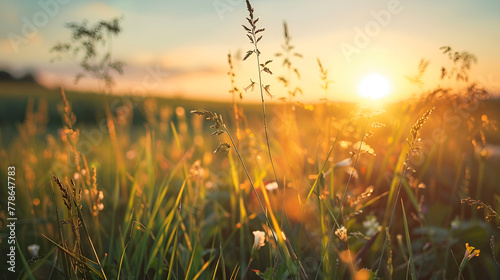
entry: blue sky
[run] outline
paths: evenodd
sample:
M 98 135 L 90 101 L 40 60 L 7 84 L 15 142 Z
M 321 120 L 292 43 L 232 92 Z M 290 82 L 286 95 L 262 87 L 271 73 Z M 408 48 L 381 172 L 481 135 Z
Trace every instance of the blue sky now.
M 296 83 L 304 89 L 305 100 L 316 100 L 320 97 L 319 78 L 316 58 L 320 57 L 335 83 L 331 86 L 331 95 L 340 100 L 351 100 L 359 82 L 365 75 L 376 72 L 386 76 L 393 88 L 393 95 L 403 98 L 420 89 L 411 86 L 403 76 L 415 74 L 420 58 L 431 60 L 425 79 L 427 88 L 437 86 L 440 66 L 450 64 L 438 49 L 447 44 L 460 51 L 468 51 L 478 56 L 478 64 L 474 65 L 471 78 L 479 81 L 491 91 L 500 93 L 500 1 L 489 0 L 473 1 L 412 1 L 408 0 L 362 1 L 299 1 L 257 0 L 252 2 L 261 27 L 266 28 L 260 48 L 264 59 L 276 59 L 270 66 L 276 76 L 285 73 L 275 55 L 283 41 L 282 22 L 287 20 L 295 49 L 303 54 L 304 58 L 296 61 L 303 77 Z M 154 69 L 161 74 L 161 81 L 154 87 L 148 87 L 148 94 L 197 98 L 229 98 L 226 57 L 228 52 L 244 53 L 250 46 L 241 25 L 245 23 L 246 5 L 242 0 L 132 1 L 106 1 L 56 0 L 24 1 L 4 0 L 0 5 L 0 68 L 7 69 L 19 74 L 27 70 L 36 70 L 42 82 L 49 86 L 75 87 L 72 80 L 78 69 L 71 63 L 49 63 L 51 56 L 48 51 L 56 42 L 69 40 L 70 32 L 63 27 L 65 23 L 87 19 L 90 23 L 123 15 L 123 32 L 114 41 L 114 58 L 126 61 L 125 75 L 117 78 L 117 92 L 131 93 L 134 88 L 143 86 L 145 77 Z M 254 76 L 255 62 L 251 60 L 243 62 L 236 61 L 237 85 L 242 89 Z M 276 96 L 286 95 L 282 87 L 275 82 L 276 77 L 265 76 Z M 93 89 L 94 82 L 85 79 L 76 89 Z M 256 93 L 248 93 L 247 100 L 259 100 Z

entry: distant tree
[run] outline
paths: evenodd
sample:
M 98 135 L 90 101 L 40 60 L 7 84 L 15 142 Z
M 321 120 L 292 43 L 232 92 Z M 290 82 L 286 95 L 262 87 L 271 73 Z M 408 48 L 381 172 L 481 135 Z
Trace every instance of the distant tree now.
M 5 71 L 0 71 L 0 81 L 14 81 L 15 79 L 9 72 Z
M 52 47 L 50 51 L 57 54 L 52 61 L 66 58 L 74 62 L 80 66 L 82 71 L 75 76 L 75 84 L 83 77 L 87 75 L 98 80 L 100 90 L 106 93 L 110 93 L 114 84 L 114 80 L 112 76 L 112 71 L 122 75 L 124 63 L 120 61 L 113 61 L 111 48 L 112 44 L 112 35 L 118 35 L 121 31 L 120 22 L 123 18 L 115 18 L 108 21 L 102 20 L 89 27 L 87 20 L 80 23 L 72 22 L 65 26 L 72 31 L 72 39 L 70 42 L 58 43 Z

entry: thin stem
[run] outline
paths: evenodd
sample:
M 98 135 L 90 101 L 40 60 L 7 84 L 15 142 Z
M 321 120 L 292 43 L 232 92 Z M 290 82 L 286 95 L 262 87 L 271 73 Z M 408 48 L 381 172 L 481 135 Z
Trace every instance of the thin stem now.
M 308 194 L 306 197 L 306 203 L 312 194 L 315 188 L 318 183 L 320 176 L 322 176 L 328 162 L 328 160 L 333 152 L 333 150 L 337 143 L 340 137 L 347 126 L 351 119 L 351 117 L 348 117 L 350 118 L 346 120 L 341 129 L 330 149 L 322 166 L 315 180 L 315 181 L 310 189 Z
M 257 192 L 250 175 L 248 171 L 241 155 L 233 139 L 226 126 L 224 124 L 223 126 L 224 130 L 229 137 L 234 149 L 236 152 L 240 161 L 241 162 L 247 177 L 248 177 L 250 183 L 255 194 L 257 198 L 262 211 L 263 211 L 264 214 L 266 212 L 262 202 Z M 266 221 L 269 225 L 270 227 L 270 223 L 268 220 L 266 215 Z
M 267 126 L 267 118 L 265 105 L 265 101 L 263 92 L 262 77 L 262 73 L 260 61 L 260 51 L 258 50 L 257 39 L 256 34 L 254 29 L 252 33 L 254 49 L 256 56 L 258 73 L 259 85 L 261 100 L 263 116 L 264 127 L 266 142 L 268 153 L 269 158 L 273 172 L 274 178 L 276 183 L 279 187 L 279 183 L 271 151 Z M 281 221 L 283 225 L 283 220 L 287 221 L 286 224 L 290 233 L 291 230 L 286 212 L 285 202 L 284 195 L 284 190 L 285 186 L 283 186 L 283 189 L 279 189 L 281 194 L 281 199 L 283 207 L 283 211 L 282 213 L 285 218 Z M 292 251 L 295 256 L 295 253 L 292 249 Z
M 247 177 L 250 183 L 254 193 L 264 214 L 266 222 L 269 228 L 271 229 L 273 228 L 266 214 L 265 215 L 266 212 L 262 202 L 257 192 L 246 166 L 240 153 L 232 137 L 225 124 L 223 124 L 223 128 L 225 132 L 229 137 L 234 149 L 236 152 L 241 162 Z M 280 246 L 278 245 L 280 244 L 278 240 L 278 233 L 274 234 L 271 234 L 273 237 L 277 245 L 279 251 L 285 261 L 285 265 L 287 266 L 287 269 L 290 273 L 291 271 L 286 261 L 285 255 Z
M 381 254 L 379 258 L 379 262 L 377 268 L 375 272 L 375 277 L 378 277 L 378 273 L 382 262 L 383 256 L 387 242 L 387 233 L 390 229 L 392 225 L 395 214 L 396 207 L 398 203 L 398 199 L 400 194 L 401 189 L 404 178 L 405 170 L 403 170 L 402 176 L 399 183 L 398 188 L 396 195 L 395 200 L 388 226 L 386 228 L 386 234 L 382 248 L 382 250 Z M 411 146 L 406 156 L 405 162 L 403 166 L 404 166 L 405 169 L 409 160 L 409 154 L 411 151 Z
M 363 143 L 365 137 L 367 126 L 368 128 L 369 117 L 367 117 L 367 120 L 365 126 L 363 130 L 363 134 L 361 140 L 356 157 L 356 158 L 353 164 L 352 170 L 349 177 L 344 193 L 342 199 L 340 203 L 340 208 L 341 210 L 339 215 L 340 215 L 337 219 L 339 219 L 341 215 L 342 216 L 343 212 L 343 203 L 345 199 L 350 183 L 354 173 L 355 169 L 354 169 L 357 163 Z
M 258 72 L 259 84 L 261 100 L 263 114 L 265 135 L 269 158 L 273 171 L 276 183 L 278 184 L 277 173 L 276 173 L 273 160 L 270 147 L 268 131 L 267 126 L 267 119 L 265 105 L 265 101 L 263 92 L 262 77 L 260 61 L 260 53 L 258 49 L 256 36 L 254 32 L 252 32 L 252 35 L 255 43 L 254 44 L 255 49 L 254 51 L 256 55 Z
M 327 250 L 334 232 L 335 228 L 335 226 L 340 227 L 337 221 L 342 215 L 343 209 L 342 205 L 345 199 L 348 188 L 354 171 L 354 169 L 350 172 L 350 176 L 342 199 L 340 203 L 340 206 L 341 212 L 339 215 L 339 217 L 334 220 L 335 224 L 332 228 L 331 232 L 330 232 L 328 240 L 326 244 L 325 250 L 320 261 L 320 266 L 321 266 L 324 259 L 328 250 Z M 361 141 L 355 161 L 353 164 L 353 168 L 354 168 L 357 162 L 363 142 L 366 130 L 368 125 L 369 119 L 368 117 L 367 120 L 365 127 L 363 131 L 363 135 Z M 322 173 L 325 167 L 329 157 L 332 152 L 336 142 L 335 142 L 332 146 L 328 154 L 324 164 L 321 171 L 320 170 L 320 174 Z M 344 125 L 344 126 L 340 132 L 338 138 L 337 136 L 336 140 L 337 141 L 344 129 L 347 125 L 349 121 L 348 119 Z M 319 274 L 319 269 L 316 274 L 315 278 L 316 280 Z M 316 181 L 312 188 L 315 186 L 318 179 L 316 179 Z
M 251 264 L 254 258 L 251 258 L 243 275 L 242 280 L 246 280 L 247 278 L 248 273 L 250 269 Z
M 401 173 L 401 177 L 399 183 L 391 215 L 388 226 L 386 228 L 386 233 L 377 269 L 375 273 L 376 278 L 380 269 L 388 238 L 387 239 L 387 235 L 390 230 L 395 214 L 396 206 L 397 206 L 400 193 L 403 182 L 405 178 L 406 171 L 408 170 L 408 166 L 410 155 L 414 150 L 418 150 L 420 148 L 419 143 L 421 139 L 417 138 L 419 131 L 422 127 L 425 122 L 428 118 L 434 108 L 434 107 L 425 112 L 417 121 L 412 127 L 410 131 L 411 136 L 411 140 L 407 140 L 409 146 L 403 165 L 403 169 Z

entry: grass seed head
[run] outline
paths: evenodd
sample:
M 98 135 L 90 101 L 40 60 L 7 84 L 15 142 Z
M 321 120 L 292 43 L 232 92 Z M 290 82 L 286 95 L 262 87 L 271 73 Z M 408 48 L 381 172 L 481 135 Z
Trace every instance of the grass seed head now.
M 52 175 L 61 192 L 64 204 L 68 210 L 71 210 L 72 207 L 70 195 L 68 189 L 60 180 L 60 179 L 53 175 Z
M 217 130 L 212 134 L 219 135 L 224 133 L 225 125 L 221 116 L 216 113 L 206 110 L 200 111 L 196 110 L 192 110 L 191 113 L 199 115 L 205 117 L 205 119 L 214 122 L 214 124 L 209 127 Z

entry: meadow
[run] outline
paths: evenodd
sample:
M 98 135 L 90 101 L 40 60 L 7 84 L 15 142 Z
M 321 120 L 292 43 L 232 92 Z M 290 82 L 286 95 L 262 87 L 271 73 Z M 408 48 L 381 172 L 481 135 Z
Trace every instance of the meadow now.
M 444 48 L 443 55 L 450 55 L 450 65 L 444 66 L 441 79 L 463 84 L 462 88 L 437 88 L 396 103 L 380 103 L 371 99 L 356 104 L 335 102 L 327 68 L 318 59 L 318 88 L 298 88 L 294 86 L 302 70 L 294 68 L 295 55 L 284 23 L 284 51 L 271 62 L 262 59 L 267 54 L 257 46 L 265 31 L 260 27 L 251 5 L 247 0 L 248 17 L 244 27 L 250 42 L 244 61 L 256 71 L 258 78 L 249 85 L 236 85 L 232 56 L 228 56 L 228 94 L 233 102 L 207 102 L 112 94 L 112 72 L 121 73 L 121 65 L 94 52 L 99 70 L 84 60 L 82 70 L 102 82 L 103 94 L 44 89 L 36 85 L 3 83 L 0 91 L 0 179 L 2 183 L 0 207 L 2 259 L 11 252 L 9 218 L 15 217 L 15 274 L 8 270 L 11 265 L 3 260 L 0 266 L 5 279 L 168 279 L 499 279 L 499 196 L 500 136 L 497 130 L 500 102 L 479 85 L 467 79 L 471 55 Z M 102 22 L 99 28 L 69 27 L 84 39 L 100 32 L 119 33 L 119 21 Z M 297 101 L 297 96 L 321 90 L 326 98 L 306 104 Z M 273 72 L 289 72 L 288 77 L 278 76 L 283 88 L 271 90 L 262 80 L 278 77 Z M 246 104 L 244 95 L 252 91 L 263 98 L 260 104 Z M 71 51 L 71 46 L 60 45 L 55 52 Z M 418 86 L 418 75 L 409 79 Z M 422 63 L 419 74 L 426 71 Z

